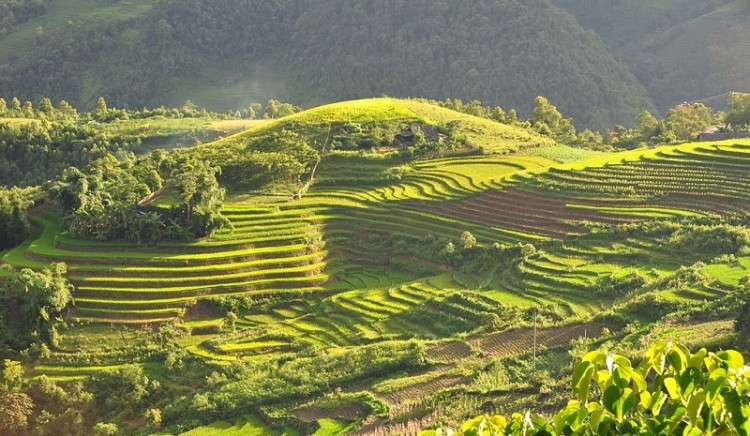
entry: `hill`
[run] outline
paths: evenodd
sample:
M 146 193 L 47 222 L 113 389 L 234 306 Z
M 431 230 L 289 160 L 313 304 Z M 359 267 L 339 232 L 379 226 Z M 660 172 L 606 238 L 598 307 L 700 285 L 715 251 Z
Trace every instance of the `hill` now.
M 568 11 L 585 27 L 596 31 L 611 51 L 628 65 L 661 111 L 685 101 L 702 101 L 718 109 L 725 109 L 726 93 L 733 90 L 750 90 L 750 82 L 745 74 L 750 56 L 750 34 L 743 21 L 750 11 L 748 2 L 732 0 L 715 0 L 702 2 L 680 1 L 648 1 L 608 2 L 556 0 L 555 3 Z
M 20 25 L 0 43 L 0 88 L 6 93 L 33 100 L 46 96 L 64 98 L 80 106 L 92 105 L 100 94 L 115 106 L 178 105 L 186 99 L 214 109 L 243 108 L 251 102 L 277 98 L 306 105 L 386 94 L 405 97 L 480 99 L 486 104 L 517 108 L 526 116 L 536 95 L 545 95 L 581 125 L 599 128 L 630 122 L 640 109 L 653 107 L 629 69 L 611 55 L 598 37 L 584 30 L 566 13 L 548 1 L 486 0 L 467 8 L 465 4 L 444 1 L 376 2 L 334 0 L 265 2 L 232 0 L 209 2 L 164 1 L 149 6 L 144 1 L 123 12 L 123 2 L 91 8 L 93 17 L 82 14 L 64 28 L 57 27 L 66 15 L 53 6 L 47 14 Z
M 313 434 L 410 434 L 439 419 L 451 424 L 476 413 L 557 407 L 566 396 L 570 363 L 592 348 L 605 347 L 627 355 L 640 354 L 643 344 L 675 337 L 692 346 L 724 347 L 735 343 L 731 327 L 743 294 L 749 265 L 750 141 L 692 143 L 615 153 L 588 153 L 544 141 L 524 129 L 449 111 L 422 101 L 381 98 L 331 104 L 285 117 L 199 147 L 175 152 L 211 156 L 230 151 L 240 158 L 270 152 L 265 141 L 291 134 L 321 154 L 315 179 L 303 197 L 256 195 L 234 188 L 226 198 L 222 212 L 232 224 L 203 239 L 143 245 L 122 241 L 83 241 L 63 230 L 66 224 L 51 207 L 32 211 L 33 235 L 21 245 L 2 253 L 0 276 L 11 277 L 23 267 L 41 270 L 53 262 L 65 262 L 75 301 L 53 341 L 25 359 L 31 394 L 52 380 L 62 384 L 80 380 L 97 401 L 89 415 L 78 423 L 115 423 L 123 433 L 232 430 L 258 433 Z M 326 150 L 336 137 L 342 147 L 378 130 L 386 136 L 413 123 L 450 126 L 485 147 L 486 153 L 461 153 L 415 159 L 401 150 Z M 167 191 L 153 206 L 162 211 L 177 200 Z M 123 395 L 139 400 L 123 408 Z
M 212 148 L 221 148 L 247 144 L 255 138 L 275 131 L 288 130 L 295 132 L 308 142 L 316 144 L 318 148 L 323 147 L 326 137 L 332 135 L 329 140 L 336 140 L 336 129 L 365 127 L 371 130 L 382 129 L 382 138 L 393 135 L 413 124 L 423 124 L 439 126 L 453 137 L 463 137 L 473 147 L 481 147 L 489 154 L 507 154 L 530 148 L 553 145 L 555 142 L 525 126 L 504 124 L 496 121 L 450 110 L 423 99 L 375 98 L 340 102 L 321 106 L 269 122 L 207 145 Z M 345 132 L 343 136 L 352 136 L 352 132 Z M 366 150 L 366 146 L 357 148 Z

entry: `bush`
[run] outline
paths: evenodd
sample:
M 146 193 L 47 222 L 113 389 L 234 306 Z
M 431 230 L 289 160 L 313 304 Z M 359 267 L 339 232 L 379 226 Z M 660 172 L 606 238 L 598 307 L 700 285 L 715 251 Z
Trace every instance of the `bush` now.
M 750 366 L 746 366 L 743 356 L 738 351 L 730 350 L 715 353 L 702 349 L 692 354 L 685 346 L 661 343 L 648 350 L 639 365 L 633 366 L 630 360 L 620 355 L 608 355 L 601 351 L 589 352 L 574 369 L 572 379 L 573 400 L 563 409 L 550 419 L 538 415 L 514 413 L 509 420 L 503 416 L 480 416 L 464 422 L 459 432 L 453 432 L 449 429 L 428 430 L 420 432 L 420 436 L 451 434 L 456 435 L 516 435 L 539 434 L 557 435 L 616 434 L 675 434 L 690 435 L 713 434 L 750 435 Z

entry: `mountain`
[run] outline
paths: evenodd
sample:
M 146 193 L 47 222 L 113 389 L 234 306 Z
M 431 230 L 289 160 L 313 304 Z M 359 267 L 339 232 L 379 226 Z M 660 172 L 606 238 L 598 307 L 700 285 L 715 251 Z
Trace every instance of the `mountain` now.
M 378 96 L 478 99 L 488 105 L 517 108 L 522 116 L 528 116 L 535 96 L 544 94 L 580 127 L 603 129 L 616 124 L 632 125 L 635 115 L 644 109 L 661 112 L 684 101 L 701 101 L 718 108 L 725 104 L 728 91 L 749 91 L 750 32 L 744 22 L 750 7 L 745 0 L 671 1 L 481 0 L 470 3 L 454 0 L 280 0 L 272 2 L 255 0 L 124 0 L 103 2 L 95 0 L 57 0 L 4 28 L 0 40 L 0 88 L 5 99 L 13 96 L 38 101 L 42 96 L 68 100 L 76 105 L 92 107 L 100 95 L 116 106 L 134 107 L 182 104 L 187 99 L 213 110 L 242 109 L 252 102 L 280 99 L 307 107 L 333 101 Z M 37 4 L 40 0 L 23 0 L 19 3 Z
M 7 96 L 16 94 L 27 100 L 48 96 L 91 106 L 101 94 L 112 104 L 134 106 L 182 103 L 186 99 L 215 109 L 242 108 L 250 102 L 274 97 L 308 106 L 321 102 L 380 95 L 473 99 L 529 113 L 535 95 L 545 95 L 580 125 L 599 128 L 630 121 L 641 108 L 653 108 L 644 90 L 626 66 L 613 57 L 599 37 L 583 29 L 569 14 L 545 0 L 482 0 L 471 5 L 455 1 L 411 1 L 287 0 L 271 2 L 241 0 L 199 1 L 160 0 L 137 14 L 116 9 L 96 18 L 81 19 L 57 28 L 43 25 L 53 11 L 17 27 L 16 33 L 41 28 L 24 54 L 12 60 L 0 50 L 0 87 Z
M 750 2 L 738 0 L 711 0 L 699 2 L 687 0 L 665 1 L 642 0 L 624 1 L 555 0 L 556 4 L 575 16 L 581 25 L 597 33 L 616 57 L 623 60 L 629 66 L 661 111 L 685 101 L 701 101 L 716 108 L 724 108 L 727 92 L 750 90 L 750 78 L 746 73 L 750 67 L 750 28 L 745 24 L 750 12 Z

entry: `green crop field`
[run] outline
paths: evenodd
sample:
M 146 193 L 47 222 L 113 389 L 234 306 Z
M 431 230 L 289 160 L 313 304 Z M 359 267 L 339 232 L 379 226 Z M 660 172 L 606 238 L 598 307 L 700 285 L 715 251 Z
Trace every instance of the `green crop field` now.
M 370 123 L 395 131 L 411 123 L 450 124 L 483 151 L 415 160 L 375 150 L 324 155 L 309 189 L 301 198 L 231 191 L 222 211 L 232 225 L 198 241 L 149 244 L 85 241 L 65 232 L 63 220 L 47 207 L 33 212 L 31 239 L 1 254 L 0 278 L 20 268 L 42 269 L 52 262 L 65 262 L 76 300 L 59 342 L 28 367 L 28 377 L 70 383 L 125 368 L 134 363 L 151 378 L 184 393 L 184 402 L 211 411 L 212 423 L 194 421 L 193 430 L 170 428 L 166 434 L 304 434 L 327 435 L 362 434 L 378 429 L 386 434 L 405 434 L 443 417 L 453 422 L 481 406 L 495 411 L 530 399 L 541 389 L 558 389 L 553 379 L 580 347 L 636 342 L 644 338 L 673 338 L 695 344 L 722 344 L 731 339 L 727 319 L 690 321 L 689 328 L 661 318 L 672 312 L 686 313 L 731 298 L 750 266 L 747 244 L 729 252 L 721 246 L 698 249 L 686 230 L 716 231 L 719 239 L 738 232 L 750 208 L 750 141 L 692 143 L 615 153 L 585 151 L 557 145 L 531 131 L 461 114 L 418 101 L 381 98 L 332 104 L 277 120 L 253 123 L 188 121 L 179 128 L 246 130 L 197 148 L 196 154 L 208 155 L 228 147 L 240 148 L 259 135 L 290 128 L 312 143 L 326 136 L 331 124 Z M 325 385 L 315 385 L 317 367 L 338 359 L 350 366 L 340 372 L 329 368 Z M 225 420 L 213 402 L 232 397 L 242 414 Z M 258 380 L 233 380 L 236 368 L 252 368 Z M 112 133 L 140 128 L 132 124 L 107 126 Z M 196 398 L 193 391 L 207 392 L 210 386 L 222 395 Z M 199 362 L 200 371 L 188 365 L 183 380 L 178 375 L 186 362 Z M 236 383 L 250 383 L 240 397 L 234 398 Z M 157 130 L 176 128 L 165 121 L 165 125 L 140 126 Z M 286 367 L 305 375 L 285 379 Z M 532 353 L 543 373 L 529 368 Z M 419 357 L 410 364 L 411 347 L 419 348 Z M 505 396 L 500 404 L 491 401 L 498 392 Z M 704 334 L 707 328 L 722 334 L 714 337 Z

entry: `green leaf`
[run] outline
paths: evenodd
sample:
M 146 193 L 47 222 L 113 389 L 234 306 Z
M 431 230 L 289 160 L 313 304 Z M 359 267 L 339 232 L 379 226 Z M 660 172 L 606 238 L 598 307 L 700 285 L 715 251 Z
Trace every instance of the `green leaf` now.
M 595 379 L 597 384 L 602 391 L 605 391 L 607 387 L 609 387 L 612 383 L 612 376 L 607 369 L 603 369 L 598 371 L 595 375 Z
M 644 411 L 649 409 L 651 404 L 651 402 L 653 397 L 650 392 L 644 390 L 639 393 L 639 405 L 640 409 Z
M 686 398 L 690 396 L 695 389 L 697 385 L 701 382 L 702 377 L 702 373 L 700 369 L 693 367 L 688 367 L 683 373 L 678 376 L 678 382 L 681 389 L 682 395 Z
M 687 364 L 687 358 L 683 352 L 676 347 L 672 347 L 674 348 L 666 355 L 666 359 L 673 368 L 678 373 L 683 371 Z
M 680 398 L 679 388 L 676 380 L 671 377 L 667 377 L 663 382 L 663 384 L 666 389 L 669 396 L 672 400 L 676 400 Z
M 727 374 L 726 370 L 722 368 L 718 368 L 711 373 L 705 389 L 708 402 L 711 403 L 716 399 L 725 383 L 727 378 Z
M 618 387 L 623 388 L 629 386 L 632 376 L 632 368 L 629 366 L 621 366 L 618 364 L 615 368 L 613 372 L 613 379 L 615 383 Z
M 616 403 L 619 399 L 621 395 L 620 389 L 617 386 L 613 385 L 607 388 L 604 392 L 602 400 L 605 407 L 610 413 L 615 414 L 616 410 Z
M 594 365 L 601 364 L 605 362 L 606 356 L 603 352 L 599 350 L 588 352 L 582 359 L 583 362 L 589 362 Z
M 505 434 L 505 430 L 508 423 L 505 417 L 498 415 L 494 415 L 487 420 L 486 428 L 490 430 L 491 434 Z
M 661 409 L 667 398 L 667 394 L 661 391 L 653 392 L 651 403 L 649 407 L 651 411 L 652 415 L 657 416 L 661 413 Z
M 659 374 L 662 374 L 665 368 L 665 363 L 666 361 L 665 356 L 667 352 L 668 343 L 664 342 L 653 346 L 647 351 L 646 356 L 644 360 L 653 370 Z M 647 371 L 641 371 L 642 375 L 646 375 Z
M 706 349 L 702 348 L 697 352 L 691 355 L 688 361 L 688 367 L 693 368 L 702 369 L 703 364 L 704 360 L 708 353 Z
M 588 404 L 587 408 L 589 420 L 589 430 L 596 432 L 602 420 L 603 412 L 604 412 L 599 403 L 592 402 Z
M 578 398 L 582 402 L 586 402 L 588 398 L 591 381 L 595 368 L 589 361 L 584 361 L 577 365 L 573 374 L 572 382 L 573 388 Z
M 728 364 L 730 368 L 738 369 L 744 366 L 744 359 L 742 355 L 738 352 L 734 350 L 724 350 L 726 351 L 721 351 L 715 354 L 717 357 Z
M 648 386 L 645 379 L 640 372 L 634 370 L 631 374 L 632 379 L 635 387 L 638 392 L 645 391 L 647 390 Z
M 465 433 L 471 430 L 478 430 L 485 418 L 484 416 L 479 416 L 468 420 L 464 422 L 461 428 L 461 430 Z
M 741 398 L 735 389 L 724 394 L 724 399 L 732 424 L 739 435 L 744 436 L 748 436 L 750 433 L 750 418 L 747 413 L 749 413 L 747 407 L 743 407 Z
M 677 407 L 669 418 L 668 421 L 669 429 L 668 434 L 674 434 L 676 428 L 680 425 L 683 418 L 687 412 L 684 407 Z
M 691 424 L 695 426 L 697 425 L 701 410 L 705 402 L 706 395 L 704 391 L 698 391 L 692 396 L 688 402 L 687 407 L 687 414 L 689 418 Z
M 628 413 L 636 404 L 637 401 L 633 389 L 627 388 L 621 391 L 616 385 L 611 385 L 605 392 L 603 398 L 605 407 L 612 413 L 614 414 L 618 422 L 622 422 L 624 415 Z

